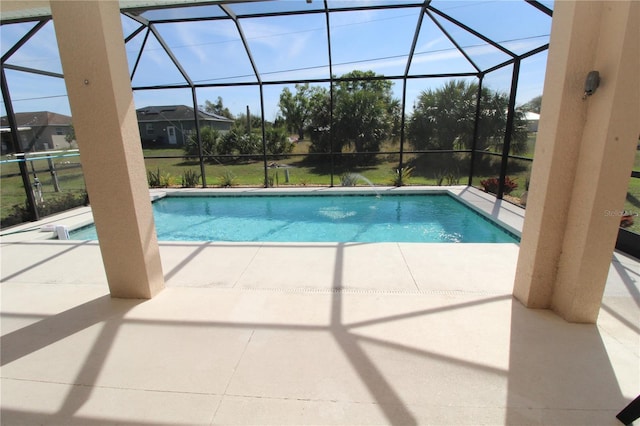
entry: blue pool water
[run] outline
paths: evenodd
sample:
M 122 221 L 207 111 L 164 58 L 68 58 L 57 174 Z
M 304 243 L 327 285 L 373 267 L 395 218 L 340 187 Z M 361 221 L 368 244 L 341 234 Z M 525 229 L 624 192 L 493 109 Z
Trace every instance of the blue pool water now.
M 370 195 L 338 196 L 243 196 L 195 197 L 167 197 L 153 203 L 154 214 L 158 239 L 162 241 L 208 241 L 317 242 L 412 242 L 513 243 L 519 240 L 513 235 L 446 194 L 431 195 L 385 195 L 381 197 Z M 71 238 L 78 240 L 96 239 L 95 227 L 91 226 L 72 232 Z

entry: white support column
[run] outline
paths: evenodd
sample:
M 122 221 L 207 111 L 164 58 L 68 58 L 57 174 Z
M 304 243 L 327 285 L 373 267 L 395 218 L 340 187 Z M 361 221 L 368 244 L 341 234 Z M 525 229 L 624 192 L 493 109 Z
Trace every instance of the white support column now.
M 527 307 L 552 309 L 569 321 L 594 323 L 597 318 L 620 222 L 619 216 L 606 213 L 620 211 L 623 206 L 640 128 L 640 2 L 632 1 L 562 1 L 555 4 L 550 46 L 537 144 L 513 294 Z M 601 84 L 593 96 L 583 99 L 585 79 L 591 70 L 600 71 Z
M 112 297 L 133 298 L 151 298 L 165 286 L 150 201 L 145 168 L 128 70 L 118 1 L 55 1 L 50 2 L 73 120 L 80 151 L 85 179 L 97 230 L 103 261 Z

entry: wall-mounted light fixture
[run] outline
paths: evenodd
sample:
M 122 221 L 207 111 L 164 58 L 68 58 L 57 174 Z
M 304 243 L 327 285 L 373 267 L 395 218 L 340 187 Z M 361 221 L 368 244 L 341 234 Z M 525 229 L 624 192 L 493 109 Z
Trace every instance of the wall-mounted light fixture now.
M 598 71 L 590 71 L 588 74 L 585 82 L 583 99 L 585 99 L 589 96 L 593 95 L 596 91 L 599 85 L 600 79 Z

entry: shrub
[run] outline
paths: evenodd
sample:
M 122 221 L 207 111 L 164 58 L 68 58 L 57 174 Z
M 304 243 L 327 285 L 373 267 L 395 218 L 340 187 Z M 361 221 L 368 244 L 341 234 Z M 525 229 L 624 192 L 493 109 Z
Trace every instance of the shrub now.
M 340 176 L 340 178 L 341 186 L 346 187 L 352 187 L 357 185 L 357 182 L 359 178 L 359 176 L 355 174 L 351 173 L 346 173 Z
M 218 149 L 218 153 L 224 155 L 234 155 L 239 154 L 243 155 L 260 153 L 261 143 L 261 137 L 255 132 L 248 134 L 235 127 L 222 136 Z
M 182 187 L 191 188 L 193 188 L 197 186 L 200 180 L 200 174 L 192 170 L 186 170 L 182 176 Z
M 270 174 L 267 178 L 266 186 L 269 187 L 275 187 L 279 186 L 279 175 L 277 171 L 274 173 Z
M 219 133 L 217 130 L 207 127 L 202 127 L 200 133 L 200 137 L 202 144 L 202 154 L 205 156 L 212 156 L 218 153 L 218 146 L 221 138 Z M 197 136 L 195 130 L 188 139 L 184 147 L 185 153 L 188 155 L 199 155 Z
M 160 187 L 160 169 L 158 168 L 156 174 L 152 171 L 148 170 L 147 173 L 149 187 L 154 188 Z
M 154 188 L 165 188 L 171 186 L 175 184 L 175 180 L 173 176 L 169 173 L 161 173 L 159 167 L 156 172 L 148 171 L 147 172 L 149 187 Z
M 45 202 L 37 207 L 39 216 L 43 217 L 75 208 L 88 205 L 88 200 L 87 193 L 84 191 L 78 194 L 74 194 L 69 192 L 60 194 L 60 192 L 55 196 L 48 197 Z M 25 201 L 24 205 L 17 204 L 12 207 L 12 212 L 7 216 L 2 218 L 0 226 L 2 228 L 30 221 L 32 217 Z
M 401 168 L 394 169 L 394 173 L 392 183 L 395 186 L 399 187 L 405 185 L 409 181 L 414 170 L 414 167 L 405 167 Z
M 235 184 L 236 176 L 229 170 L 225 170 L 224 174 L 220 176 L 219 177 L 220 186 L 223 187 L 230 187 L 234 185 Z
M 439 171 L 436 175 L 437 185 L 441 186 L 446 178 L 446 185 L 450 186 L 454 185 L 458 185 L 460 181 L 460 176 L 459 169 L 455 168 L 454 170 L 447 169 L 443 171 Z
M 175 185 L 175 179 L 169 172 L 162 174 L 160 177 L 160 187 L 165 188 Z
M 288 135 L 285 129 L 280 127 L 266 128 L 266 147 L 269 154 L 277 155 L 290 153 L 294 149 L 294 144 L 289 141 Z
M 499 186 L 499 178 L 491 178 L 483 180 L 480 182 L 485 192 L 494 193 L 492 194 L 497 194 Z M 504 194 L 508 194 L 518 187 L 518 184 L 508 176 L 505 176 L 504 188 L 503 190 Z

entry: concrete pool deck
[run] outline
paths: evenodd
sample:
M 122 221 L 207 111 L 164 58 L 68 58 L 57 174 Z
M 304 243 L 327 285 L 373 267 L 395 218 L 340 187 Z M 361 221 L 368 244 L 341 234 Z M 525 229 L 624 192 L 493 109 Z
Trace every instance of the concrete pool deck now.
M 34 230 L 0 237 L 1 257 L 2 378 L 1 403 L 2 424 L 350 424 L 619 424 L 614 415 L 640 392 L 640 262 L 615 252 L 597 325 L 568 324 L 550 311 L 526 309 L 511 296 L 518 249 L 517 244 L 317 243 L 311 244 L 241 243 L 159 243 L 167 289 L 150 301 L 110 299 L 97 242 L 42 240 L 48 234 Z M 471 188 L 447 188 L 518 232 L 525 211 Z M 91 220 L 88 207 L 43 221 L 76 226 Z

